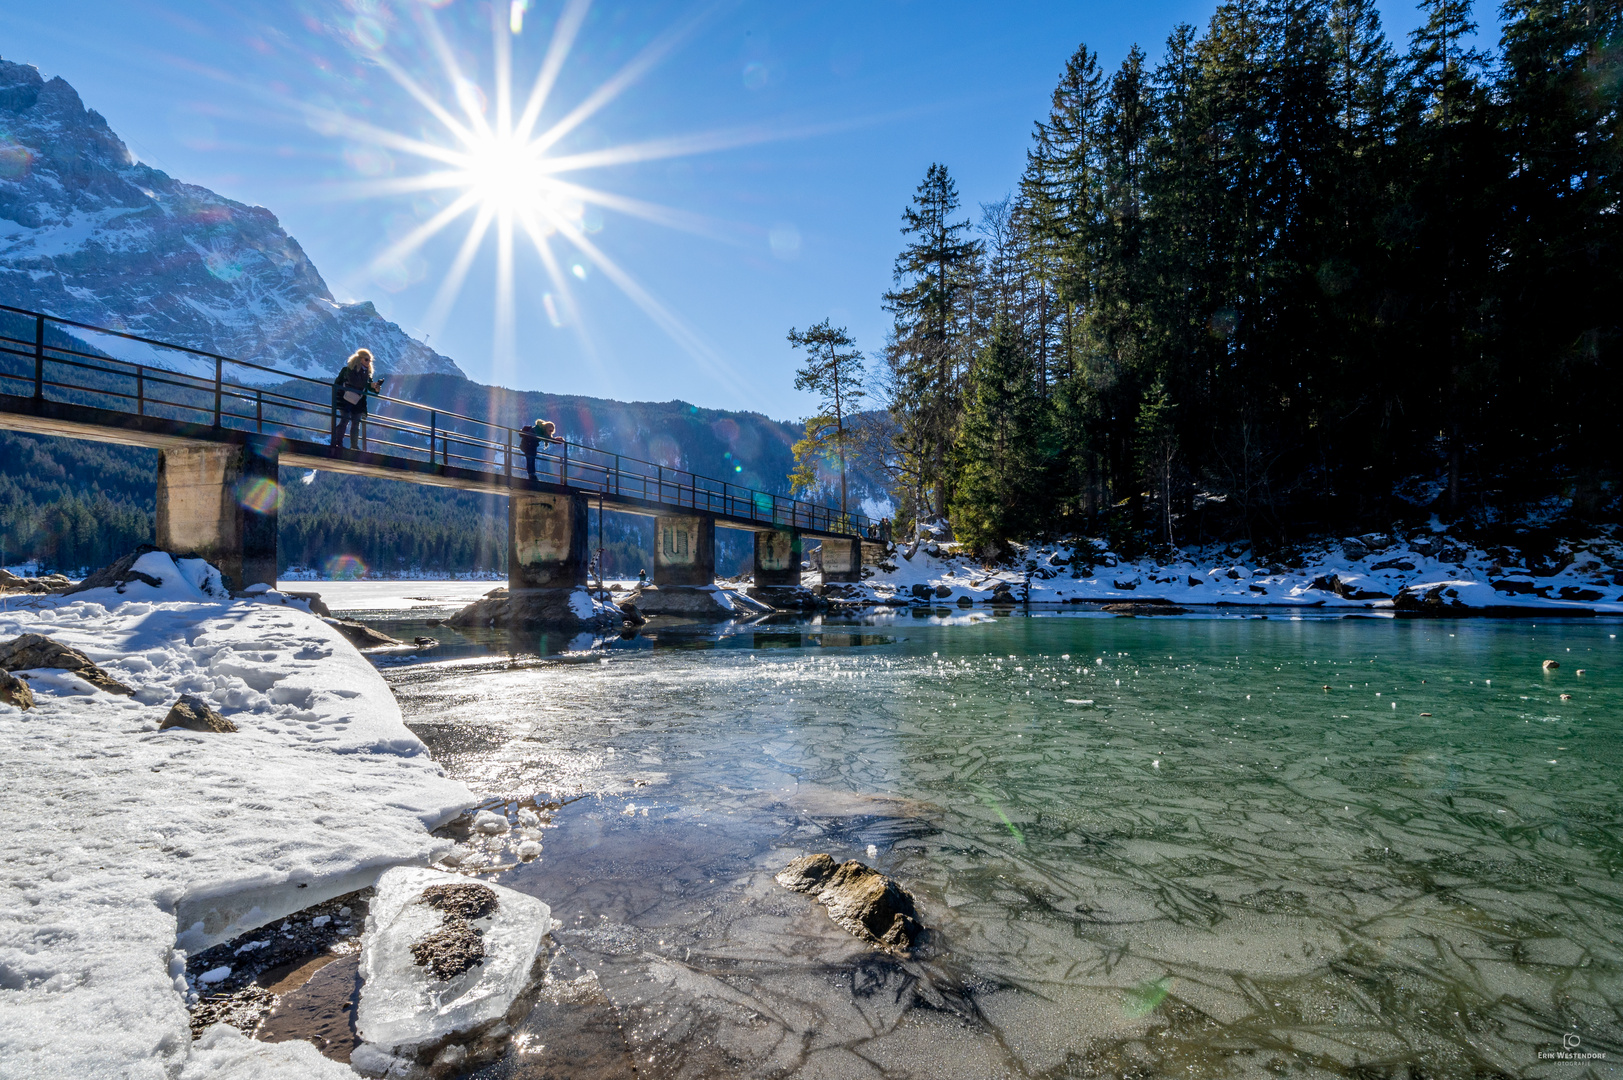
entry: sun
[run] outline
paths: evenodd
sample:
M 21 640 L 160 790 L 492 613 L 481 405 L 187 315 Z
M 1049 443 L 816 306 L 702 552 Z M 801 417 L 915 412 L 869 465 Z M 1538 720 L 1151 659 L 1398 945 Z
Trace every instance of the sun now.
M 480 204 L 506 214 L 540 209 L 544 198 L 545 175 L 538 155 L 530 145 L 508 134 L 487 136 L 468 149 L 462 180 L 467 190 L 476 194 Z
M 465 76 L 438 24 L 432 3 L 409 5 L 434 58 L 423 78 L 383 48 L 380 37 L 359 42 L 367 57 L 413 99 L 432 121 L 418 137 L 382 128 L 345 113 L 311 107 L 307 111 L 328 130 L 423 161 L 423 171 L 348 186 L 349 193 L 362 197 L 430 192 L 449 193 L 449 202 L 380 252 L 372 263 L 381 274 L 413 257 L 424 244 L 462 219 L 469 220 L 465 235 L 420 323 L 427 334 L 437 333 L 456 304 L 473 263 L 491 236 L 495 247 L 494 338 L 498 374 L 515 363 L 515 310 L 520 301 L 543 310 L 555 326 L 571 326 L 590 357 L 596 354 L 574 294 L 590 267 L 620 289 L 712 376 L 736 388 L 738 375 L 690 328 L 591 240 L 598 216 L 590 207 L 712 237 L 724 231 L 707 219 L 582 183 L 570 176 L 591 170 L 711 151 L 784 137 L 789 132 L 754 129 L 696 134 L 572 153 L 560 149 L 566 137 L 623 93 L 693 32 L 702 14 L 672 28 L 649 43 L 621 69 L 568 110 L 552 108 L 551 94 L 590 6 L 590 0 L 567 0 L 521 108 L 515 108 L 512 41 L 522 30 L 527 0 L 510 5 L 491 4 L 493 77 L 487 89 Z M 521 241 L 533 247 L 547 275 L 544 289 L 515 282 L 514 250 Z M 562 111 L 561 116 L 542 127 L 542 116 Z

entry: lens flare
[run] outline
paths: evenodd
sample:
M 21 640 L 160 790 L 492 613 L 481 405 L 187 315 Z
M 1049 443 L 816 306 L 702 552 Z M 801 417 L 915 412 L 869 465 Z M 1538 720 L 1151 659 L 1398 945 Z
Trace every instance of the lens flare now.
M 360 580 L 366 578 L 368 571 L 367 566 L 359 557 L 352 555 L 337 555 L 326 560 L 325 567 L 326 576 L 330 580 Z
M 282 492 L 279 484 L 267 478 L 257 478 L 245 487 L 240 502 L 243 508 L 261 514 L 275 513 L 280 510 L 282 499 Z

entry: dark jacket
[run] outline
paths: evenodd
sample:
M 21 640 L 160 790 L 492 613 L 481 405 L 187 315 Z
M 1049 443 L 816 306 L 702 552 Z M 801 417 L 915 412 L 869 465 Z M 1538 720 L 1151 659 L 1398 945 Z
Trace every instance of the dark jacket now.
M 345 365 L 333 382 L 333 402 L 335 407 L 362 413 L 367 413 L 367 394 L 372 388 L 364 370 Z M 345 400 L 344 394 L 346 390 L 360 394 L 360 400 L 356 403 L 352 404 Z
M 519 428 L 521 434 L 520 447 L 523 454 L 527 456 L 532 456 L 536 454 L 541 442 L 541 438 L 530 425 Z

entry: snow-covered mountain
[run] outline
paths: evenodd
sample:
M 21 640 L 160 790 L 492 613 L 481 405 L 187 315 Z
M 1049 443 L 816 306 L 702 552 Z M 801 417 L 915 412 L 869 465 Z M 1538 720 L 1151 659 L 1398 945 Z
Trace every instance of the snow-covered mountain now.
M 243 205 L 139 163 L 98 112 L 86 109 L 76 91 L 60 77 L 47 81 L 31 66 L 0 60 L 0 302 L 298 372 L 326 376 L 360 345 L 371 349 L 384 372 L 463 374 L 454 363 L 382 317 L 370 302 L 339 304 L 303 250 L 267 209 Z

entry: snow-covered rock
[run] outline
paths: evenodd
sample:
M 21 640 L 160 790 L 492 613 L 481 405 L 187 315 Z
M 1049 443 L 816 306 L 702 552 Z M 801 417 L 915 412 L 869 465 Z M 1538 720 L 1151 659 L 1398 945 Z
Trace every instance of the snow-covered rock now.
M 499 1046 L 524 1008 L 523 994 L 533 987 L 543 937 L 555 924 L 546 903 L 509 889 L 434 870 L 400 867 L 383 874 L 369 910 L 361 953 L 362 990 L 356 1018 L 358 1032 L 367 1045 L 352 1059 L 358 1071 L 371 1075 L 411 1076 L 443 1057 L 462 1065 L 477 1062 Z M 449 935 L 467 939 L 474 950 L 436 975 L 438 959 L 429 947 Z
M 7 303 L 284 369 L 329 376 L 357 344 L 365 343 L 384 372 L 462 374 L 456 365 L 381 316 L 370 301 L 339 304 L 300 246 L 265 208 L 247 206 L 140 164 L 97 111 L 87 110 L 75 90 L 59 77 L 47 81 L 31 66 L 0 60 L 0 286 Z M 123 358 L 180 367 L 181 354 L 163 353 L 92 336 L 92 343 Z
M 370 882 L 391 865 L 429 861 L 449 845 L 428 832 L 476 801 L 463 785 L 449 780 L 408 729 L 381 675 L 335 631 L 275 590 L 247 600 L 206 595 L 200 587 L 215 579 L 202 568 L 152 552 L 140 564 L 160 585 L 137 582 L 66 596 L 12 597 L 0 616 L 0 639 L 38 632 L 73 647 L 135 693 L 128 697 L 45 679 L 34 679 L 35 707 L 27 712 L 0 704 L 0 827 L 9 847 L 0 869 L 0 1077 L 194 1076 L 181 950 L 196 951 Z M 204 699 L 240 729 L 226 736 L 157 729 L 182 693 Z M 307 1048 L 278 1044 L 244 1053 L 265 1076 L 278 1075 L 265 1061 L 303 1062 Z M 227 1037 L 214 1057 L 233 1058 Z

